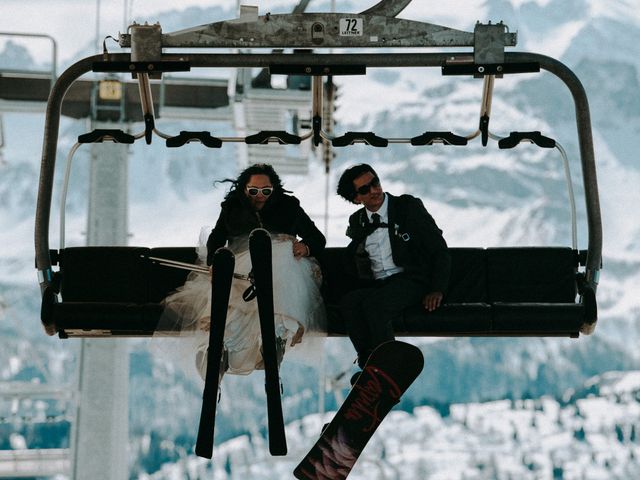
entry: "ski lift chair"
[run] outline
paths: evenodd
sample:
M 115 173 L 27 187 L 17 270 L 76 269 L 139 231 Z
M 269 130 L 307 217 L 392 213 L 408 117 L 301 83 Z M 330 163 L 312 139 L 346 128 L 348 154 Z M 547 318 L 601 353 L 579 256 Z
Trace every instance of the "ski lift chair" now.
M 387 139 L 370 132 L 351 132 L 333 137 L 322 130 L 321 80 L 324 75 L 363 74 L 368 67 L 438 67 L 446 75 L 470 75 L 492 79 L 495 75 L 546 70 L 562 80 L 574 98 L 587 219 L 588 248 L 580 251 L 575 247 L 451 248 L 453 267 L 450 285 L 443 307 L 428 313 L 417 307 L 406 311 L 400 325 L 394 325 L 400 335 L 486 335 L 507 336 L 554 335 L 574 337 L 593 331 L 597 317 L 595 296 L 601 264 L 602 232 L 589 109 L 584 88 L 571 70 L 556 60 L 536 53 L 505 52 L 503 47 L 515 45 L 515 36 L 501 24 L 477 24 L 474 32 L 463 32 L 430 24 L 394 18 L 411 0 L 385 0 L 357 16 L 372 20 L 358 24 L 372 30 L 366 35 L 335 36 L 329 25 L 337 27 L 344 14 L 259 15 L 249 7 L 243 22 L 225 22 L 163 35 L 159 26 L 135 25 L 119 37 L 121 47 L 131 47 L 131 53 L 105 53 L 79 60 L 58 77 L 48 101 L 36 217 L 35 239 L 36 261 L 42 296 L 42 321 L 47 333 L 62 336 L 152 336 L 162 309 L 161 299 L 184 282 L 187 273 L 152 264 L 148 258 L 154 255 L 191 263 L 196 257 L 194 248 L 152 249 L 145 247 L 80 247 L 49 249 L 49 222 L 61 108 L 64 95 L 75 80 L 87 72 L 123 72 L 137 74 L 145 123 L 145 132 L 132 138 L 113 131 L 106 135 L 128 143 L 143 137 L 149 144 L 155 133 L 168 140 L 175 137 L 160 134 L 155 126 L 148 72 L 186 71 L 199 67 L 245 68 L 269 66 L 270 72 L 312 76 L 313 132 L 303 138 L 280 132 L 263 131 L 245 138 L 216 138 L 201 132 L 181 132 L 179 144 L 195 139 L 216 149 L 229 142 L 261 143 L 312 140 L 316 146 L 325 140 L 339 148 L 358 142 L 381 147 L 391 143 L 464 145 L 473 135 L 464 138 L 449 132 L 430 132 L 408 139 Z M 343 249 L 329 247 L 321 260 L 326 278 L 324 292 L 329 315 L 329 335 L 344 335 L 344 326 L 335 308 L 341 294 L 353 286 L 343 269 Z M 314 53 L 318 47 L 381 48 L 473 46 L 474 53 Z M 282 47 L 315 49 L 292 54 L 198 53 L 164 53 L 161 49 L 182 47 L 269 48 Z M 479 131 L 484 146 L 490 137 L 488 101 L 484 102 Z M 272 28 L 291 33 L 287 38 L 272 39 Z M 299 32 L 311 27 L 313 35 Z M 92 141 L 100 141 L 100 131 Z

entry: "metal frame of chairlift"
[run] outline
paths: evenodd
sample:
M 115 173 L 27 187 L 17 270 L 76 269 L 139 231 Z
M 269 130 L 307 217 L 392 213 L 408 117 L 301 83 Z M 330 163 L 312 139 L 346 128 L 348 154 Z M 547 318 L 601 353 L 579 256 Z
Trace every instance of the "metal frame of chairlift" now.
M 53 268 L 59 252 L 49 250 L 49 223 L 61 107 L 66 92 L 76 79 L 88 72 L 132 73 L 138 82 L 145 125 L 144 132 L 132 135 L 119 131 L 94 131 L 79 138 L 79 144 L 108 140 L 129 143 L 143 137 L 150 144 L 154 134 L 165 140 L 168 146 L 178 146 L 191 141 L 199 141 L 209 147 L 218 148 L 227 142 L 244 142 L 250 144 L 313 142 L 316 146 L 326 140 L 336 147 L 360 143 L 384 147 L 391 143 L 408 143 L 414 145 L 448 144 L 462 145 L 479 136 L 485 147 L 489 138 L 498 141 L 500 148 L 510 148 L 523 141 L 558 149 L 563 157 L 571 207 L 573 254 L 584 270 L 575 275 L 582 321 L 569 328 L 556 329 L 547 322 L 543 326 L 509 327 L 451 328 L 445 318 L 435 327 L 413 330 L 414 335 L 495 335 L 576 336 L 593 331 L 597 318 L 595 297 L 602 257 L 602 229 L 589 108 L 585 90 L 576 75 L 561 62 L 541 54 L 504 51 L 516 44 L 516 37 L 505 24 L 477 23 L 472 33 L 432 24 L 395 18 L 412 0 L 383 0 L 362 13 L 300 13 L 259 16 L 257 7 L 241 7 L 241 17 L 166 34 L 162 33 L 160 25 L 132 25 L 118 40 L 121 47 L 130 49 L 130 53 L 109 53 L 105 47 L 103 53 L 82 59 L 62 73 L 53 87 L 47 106 L 35 231 L 36 266 L 43 296 L 43 322 L 47 333 L 54 334 L 59 330 L 50 320 L 51 311 L 59 304 L 60 278 Z M 155 123 L 149 78 L 159 78 L 164 72 L 185 71 L 203 67 L 238 68 L 267 67 L 272 74 L 312 76 L 312 130 L 301 137 L 282 131 L 263 131 L 244 137 L 214 137 L 208 132 L 183 132 L 173 136 L 159 131 Z M 470 75 L 484 80 L 479 129 L 466 137 L 447 132 L 427 132 L 411 138 L 382 138 L 371 132 L 350 132 L 337 136 L 327 133 L 322 126 L 323 100 L 322 83 L 325 76 L 362 74 L 373 67 L 440 67 L 444 75 Z M 587 217 L 588 245 L 586 252 L 577 250 L 575 210 L 568 162 L 562 146 L 537 132 L 512 132 L 506 139 L 493 135 L 488 129 L 494 78 L 507 74 L 535 72 L 544 70 L 563 80 L 574 100 Z M 295 53 L 165 53 L 164 49 L 180 48 L 234 49 L 293 48 Z M 467 47 L 473 50 L 449 53 L 409 52 L 396 50 L 423 47 Z M 75 335 L 99 336 L 115 334 L 106 327 L 93 329 L 77 328 Z M 121 326 L 118 335 L 150 335 L 150 329 Z M 315 53 L 320 49 L 344 49 L 351 51 L 335 53 Z M 354 35 L 339 35 L 348 26 Z M 532 308 L 532 316 L 542 316 L 541 310 Z M 370 53 L 377 48 L 386 49 L 380 53 Z M 365 48 L 364 53 L 351 53 Z

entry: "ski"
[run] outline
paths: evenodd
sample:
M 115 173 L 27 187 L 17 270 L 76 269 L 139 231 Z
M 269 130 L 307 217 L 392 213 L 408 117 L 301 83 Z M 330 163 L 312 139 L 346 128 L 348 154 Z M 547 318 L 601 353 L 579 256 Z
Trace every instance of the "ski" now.
M 235 264 L 235 258 L 233 252 L 226 248 L 219 248 L 214 255 L 212 263 L 212 292 L 208 355 L 201 413 L 195 451 L 197 456 L 212 459 L 214 438 L 215 419 L 220 376 L 219 377 L 223 353 L 224 332 L 226 324 L 227 312 Z
M 323 430 L 319 439 L 293 472 L 296 479 L 313 480 L 343 480 L 348 476 L 363 450 L 377 428 L 391 409 L 399 402 L 401 396 L 413 382 L 422 370 L 424 361 L 421 351 L 415 346 L 399 341 L 391 341 L 382 344 L 374 350 L 347 397 L 331 422 Z
M 265 371 L 265 385 L 267 401 L 269 450 L 272 455 L 287 455 L 287 448 L 281 399 L 281 391 L 274 319 L 271 237 L 266 230 L 259 228 L 252 231 L 249 238 L 249 244 L 253 275 L 256 289 L 262 340 L 262 352 Z

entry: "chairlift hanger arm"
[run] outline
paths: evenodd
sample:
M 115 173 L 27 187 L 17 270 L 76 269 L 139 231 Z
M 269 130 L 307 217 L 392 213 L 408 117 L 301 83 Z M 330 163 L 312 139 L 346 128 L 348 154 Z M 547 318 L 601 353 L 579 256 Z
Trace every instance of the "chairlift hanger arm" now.
M 159 42 L 154 45 L 150 42 L 144 47 L 149 51 L 160 52 L 162 48 L 325 48 L 456 47 L 479 47 L 483 49 L 495 41 L 501 46 L 515 46 L 518 34 L 506 32 L 506 26 L 501 23 L 482 26 L 483 35 L 479 34 L 478 25 L 473 33 L 429 23 L 409 20 L 374 13 L 329 13 L 267 14 L 259 16 L 256 7 L 236 19 L 217 22 L 161 35 Z M 121 47 L 134 49 L 136 40 L 129 34 L 121 34 L 118 41 Z M 148 28 L 148 26 L 132 25 L 132 31 L 139 27 Z M 491 32 L 488 36 L 485 31 Z

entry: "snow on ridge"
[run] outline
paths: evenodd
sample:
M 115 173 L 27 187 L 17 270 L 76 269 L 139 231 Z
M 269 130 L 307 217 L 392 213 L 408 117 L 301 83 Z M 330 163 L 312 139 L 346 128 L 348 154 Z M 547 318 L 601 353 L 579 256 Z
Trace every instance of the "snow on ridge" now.
M 625 393 L 629 393 L 640 392 L 640 371 L 631 371 L 629 372 L 607 372 L 593 379 L 592 382 L 597 382 L 601 384 L 600 389 L 600 395 L 606 396 L 609 395 L 619 395 Z
M 640 27 L 640 9 L 637 0 L 617 0 L 604 2 L 600 0 L 589 0 L 588 8 L 590 17 L 600 17 L 609 18 L 615 20 L 625 19 L 627 23 L 636 22 Z
M 576 20 L 559 25 L 551 32 L 542 36 L 533 37 L 526 40 L 527 49 L 537 52 L 544 52 L 544 54 L 555 58 L 561 58 L 564 53 L 569 47 L 574 39 L 578 36 L 580 32 L 587 22 L 584 20 Z
M 541 7 L 544 7 L 548 5 L 552 0 L 510 0 L 510 1 L 514 8 L 518 9 L 527 4 L 534 3 Z

